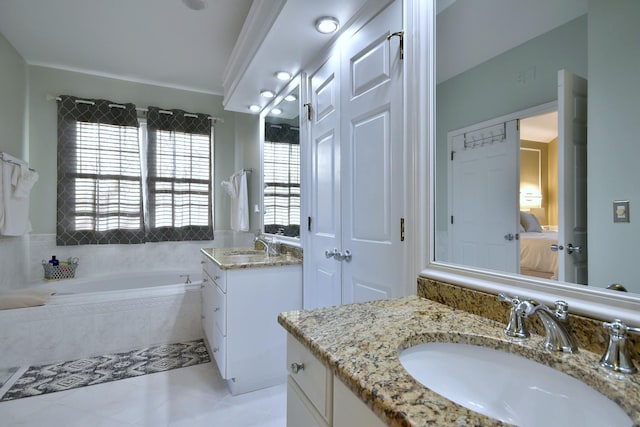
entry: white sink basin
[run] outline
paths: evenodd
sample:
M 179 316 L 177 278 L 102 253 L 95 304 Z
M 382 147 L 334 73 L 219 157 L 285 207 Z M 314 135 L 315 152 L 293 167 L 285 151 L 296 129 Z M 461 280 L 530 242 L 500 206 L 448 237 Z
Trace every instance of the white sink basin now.
M 613 402 L 589 386 L 561 372 L 525 358 L 501 351 L 473 345 L 435 342 L 417 345 L 400 352 L 400 362 L 415 379 L 438 394 L 471 410 L 508 423 L 524 427 L 541 426 L 621 427 L 634 425 L 632 420 Z

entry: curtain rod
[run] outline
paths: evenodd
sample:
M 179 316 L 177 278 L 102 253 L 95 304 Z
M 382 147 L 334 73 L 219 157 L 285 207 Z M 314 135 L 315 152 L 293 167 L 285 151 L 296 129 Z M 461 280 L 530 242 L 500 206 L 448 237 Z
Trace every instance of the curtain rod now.
M 224 123 L 224 119 L 219 117 L 209 116 L 207 118 L 215 123 Z M 49 101 L 55 100 L 60 102 L 62 99 L 61 97 L 50 95 L 46 95 L 46 100 Z M 79 99 L 75 102 L 81 103 L 92 104 L 96 104 L 92 101 Z M 119 104 L 109 104 L 109 107 L 122 108 L 127 108 L 123 105 Z M 146 113 L 149 110 L 146 108 L 140 108 L 136 107 L 137 111 Z M 185 117 L 198 117 L 195 114 L 185 113 Z M 168 114 L 173 114 L 173 112 L 166 110 L 160 110 L 161 113 Z
M 4 153 L 2 152 L 0 152 L 0 160 L 5 162 L 20 166 L 24 166 L 22 164 L 12 160 L 4 158 Z M 35 169 L 29 167 L 29 170 L 35 172 Z

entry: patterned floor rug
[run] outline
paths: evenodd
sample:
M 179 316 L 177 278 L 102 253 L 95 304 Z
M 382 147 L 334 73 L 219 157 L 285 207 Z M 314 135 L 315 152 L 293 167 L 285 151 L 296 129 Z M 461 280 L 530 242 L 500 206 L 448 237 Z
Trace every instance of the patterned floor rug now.
M 2 397 L 0 401 L 6 401 L 108 382 L 163 371 L 210 362 L 210 358 L 203 340 L 197 340 L 189 342 L 155 346 L 124 353 L 118 353 L 86 358 L 72 361 L 53 364 L 29 367 L 26 371 L 11 387 Z

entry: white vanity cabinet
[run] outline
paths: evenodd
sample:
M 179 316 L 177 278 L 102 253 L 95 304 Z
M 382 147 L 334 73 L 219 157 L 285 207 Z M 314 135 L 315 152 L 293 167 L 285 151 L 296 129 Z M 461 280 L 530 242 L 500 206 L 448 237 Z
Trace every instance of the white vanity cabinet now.
M 302 269 L 300 264 L 264 267 L 250 267 L 223 269 L 208 256 L 203 255 L 203 293 L 202 304 L 203 328 L 210 352 L 218 367 L 222 377 L 226 379 L 232 395 L 255 390 L 284 382 L 287 374 L 285 363 L 286 333 L 278 324 L 277 317 L 280 312 L 300 309 L 302 302 Z
M 287 384 L 287 427 L 306 427 L 310 426 L 327 427 L 382 427 L 386 425 L 356 396 L 321 362 L 306 348 L 291 335 L 287 333 L 287 364 L 289 371 L 289 376 Z

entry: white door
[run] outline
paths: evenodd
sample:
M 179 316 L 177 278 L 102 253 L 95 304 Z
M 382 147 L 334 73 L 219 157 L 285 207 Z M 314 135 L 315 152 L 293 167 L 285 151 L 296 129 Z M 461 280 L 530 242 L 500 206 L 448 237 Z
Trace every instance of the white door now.
M 401 220 L 405 211 L 405 155 L 403 126 L 403 62 L 400 56 L 400 41 L 397 36 L 388 38 L 390 34 L 402 29 L 402 1 L 396 1 L 357 32 L 342 53 L 342 109 L 341 113 L 342 157 L 342 250 L 351 252 L 353 259 L 342 261 L 343 303 L 359 302 L 400 296 L 405 293 L 406 267 L 406 243 L 401 240 Z
M 581 284 L 588 284 L 587 253 L 587 92 L 587 80 L 562 69 L 558 73 L 558 125 L 559 199 L 558 207 L 559 223 L 559 236 L 558 247 L 563 249 L 558 252 L 558 280 Z
M 309 124 L 310 146 L 309 213 L 311 222 L 308 231 L 308 243 L 304 258 L 304 281 L 303 304 L 304 309 L 342 304 L 341 265 L 333 259 L 325 256 L 325 252 L 341 248 L 341 237 L 340 146 L 340 90 L 339 55 L 335 54 L 316 71 L 309 76 L 308 84 L 312 116 Z
M 519 132 L 517 119 L 491 126 L 480 125 L 449 133 L 450 161 L 449 184 L 449 258 L 453 263 L 482 268 L 515 273 L 519 273 L 519 247 L 518 243 L 519 223 Z

